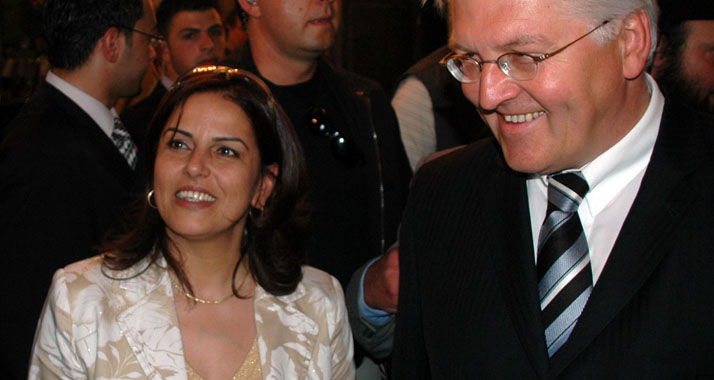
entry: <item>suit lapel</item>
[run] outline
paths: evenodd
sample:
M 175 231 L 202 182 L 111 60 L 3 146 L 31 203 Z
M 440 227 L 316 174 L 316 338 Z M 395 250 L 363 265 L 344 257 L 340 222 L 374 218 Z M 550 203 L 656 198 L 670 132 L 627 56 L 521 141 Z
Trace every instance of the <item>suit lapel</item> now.
M 263 378 L 280 378 L 305 379 L 313 356 L 320 327 L 318 323 L 305 314 L 297 307 L 296 302 L 306 294 L 304 286 L 301 282 L 294 293 L 284 296 L 273 296 L 258 286 L 256 287 L 254 305 L 256 326 Z
M 537 283 L 527 195 L 525 183 L 525 178 L 505 168 L 500 173 L 502 179 L 497 187 L 499 200 L 493 203 L 494 207 L 492 220 L 501 222 L 494 233 L 496 247 L 492 251 L 492 259 L 504 293 L 504 299 L 507 303 L 514 326 L 531 365 L 538 377 L 545 378 L 548 367 L 548 358 L 544 338 L 536 285 Z
M 43 90 L 50 100 L 58 104 L 57 110 L 62 110 L 63 114 L 56 116 L 66 120 L 71 132 L 76 136 L 75 142 L 85 141 L 83 148 L 88 154 L 88 156 L 95 158 L 97 162 L 122 183 L 128 192 L 134 187 L 136 175 L 119 151 L 110 139 L 84 110 L 54 87 L 45 83 Z
M 569 340 L 553 358 L 551 364 L 551 375 L 555 376 L 568 366 L 606 327 L 620 312 L 636 294 L 672 247 L 671 236 L 691 203 L 701 196 L 684 178 L 696 168 L 696 156 L 699 144 L 680 130 L 676 130 L 677 123 L 687 119 L 684 115 L 674 116 L 665 108 L 664 115 L 657 142 L 638 193 L 608 259 L 607 263 Z
M 186 380 L 185 360 L 177 316 L 173 299 L 172 290 L 164 259 L 160 259 L 137 277 L 131 278 L 132 273 L 118 273 L 129 279 L 121 281 L 114 281 L 115 285 L 112 293 L 125 301 L 128 307 L 117 315 L 117 322 L 124 336 L 135 355 L 138 362 L 148 379 L 155 380 Z M 139 270 L 145 267 L 140 263 L 135 266 Z

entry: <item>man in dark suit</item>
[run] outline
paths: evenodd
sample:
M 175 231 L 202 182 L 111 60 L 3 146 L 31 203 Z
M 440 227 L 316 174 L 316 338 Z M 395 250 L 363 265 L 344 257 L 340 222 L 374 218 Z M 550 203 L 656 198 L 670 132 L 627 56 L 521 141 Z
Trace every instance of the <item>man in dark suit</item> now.
M 571 1 L 451 0 L 447 5 L 451 29 L 450 47 L 457 53 L 446 64 L 493 131 L 495 139 L 478 142 L 425 165 L 415 177 L 402 224 L 400 239 L 400 288 L 393 358 L 394 379 L 685 379 L 714 378 L 714 218 L 714 152 L 714 121 L 662 95 L 653 79 L 643 71 L 655 45 L 657 10 L 653 0 L 577 0 Z
M 145 98 L 123 112 L 121 116 L 132 135 L 143 137 L 150 122 L 161 100 L 178 76 L 202 64 L 215 64 L 225 56 L 226 37 L 216 1 L 212 0 L 164 0 L 159 3 L 156 13 L 158 31 L 165 39 L 158 49 L 163 69 L 163 75 L 156 84 L 152 92 Z M 144 141 L 138 141 L 140 149 Z
M 0 341 L 0 379 L 26 378 L 35 326 L 54 271 L 67 264 L 98 253 L 95 249 L 113 228 L 118 227 L 130 201 L 139 190 L 137 173 L 138 153 L 112 107 L 118 98 L 138 94 L 141 78 L 155 54 L 151 46 L 155 25 L 154 13 L 148 0 L 106 0 L 101 2 L 81 0 L 47 0 L 43 18 L 51 69 L 45 82 L 8 128 L 8 134 L 0 147 L 0 239 L 0 275 L 4 306 L 1 310 L 3 337 Z

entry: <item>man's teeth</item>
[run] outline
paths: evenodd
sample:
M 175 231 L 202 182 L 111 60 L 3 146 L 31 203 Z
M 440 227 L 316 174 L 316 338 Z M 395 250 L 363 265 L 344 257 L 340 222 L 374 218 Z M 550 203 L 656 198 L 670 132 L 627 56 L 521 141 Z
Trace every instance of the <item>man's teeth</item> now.
M 175 194 L 180 199 L 185 200 L 191 202 L 212 202 L 216 200 L 216 198 L 206 193 L 195 191 L 180 191 Z
M 506 122 L 513 123 L 519 123 L 523 122 L 530 121 L 539 117 L 545 113 L 542 111 L 538 111 L 540 112 L 535 112 L 523 114 L 513 115 L 504 115 L 504 118 Z

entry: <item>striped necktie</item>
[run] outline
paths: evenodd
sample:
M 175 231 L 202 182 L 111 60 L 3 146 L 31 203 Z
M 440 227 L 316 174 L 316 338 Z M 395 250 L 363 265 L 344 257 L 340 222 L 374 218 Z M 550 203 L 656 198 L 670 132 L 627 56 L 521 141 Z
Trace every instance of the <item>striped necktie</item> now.
M 125 127 L 119 118 L 115 116 L 114 121 L 114 127 L 112 131 L 111 137 L 115 145 L 132 169 L 136 169 L 137 155 L 137 148 Z
M 553 356 L 568 339 L 588 299 L 592 289 L 592 272 L 587 241 L 577 210 L 589 187 L 581 172 L 571 172 L 548 176 L 548 206 L 546 216 L 540 231 L 538 245 L 537 268 L 540 303 L 549 358 Z

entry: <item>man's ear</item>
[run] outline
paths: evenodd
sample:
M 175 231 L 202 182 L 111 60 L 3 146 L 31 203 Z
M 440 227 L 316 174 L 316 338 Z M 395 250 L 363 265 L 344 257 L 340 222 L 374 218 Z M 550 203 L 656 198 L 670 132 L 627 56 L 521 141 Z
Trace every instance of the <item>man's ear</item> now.
M 279 170 L 277 162 L 267 166 L 264 170 L 251 204 L 254 208 L 263 209 L 275 186 Z
M 101 46 L 102 53 L 106 60 L 112 63 L 116 63 L 121 55 L 123 49 L 126 44 L 125 40 L 126 36 L 121 33 L 117 27 L 111 27 L 105 31 L 99 42 Z
M 645 10 L 641 9 L 628 15 L 623 21 L 622 30 L 620 36 L 623 61 L 623 68 L 624 74 L 627 79 L 633 79 L 641 75 L 645 68 L 650 52 L 652 42 L 652 38 L 649 18 Z
M 261 0 L 237 0 L 241 8 L 252 18 L 257 18 L 261 15 L 259 2 Z

